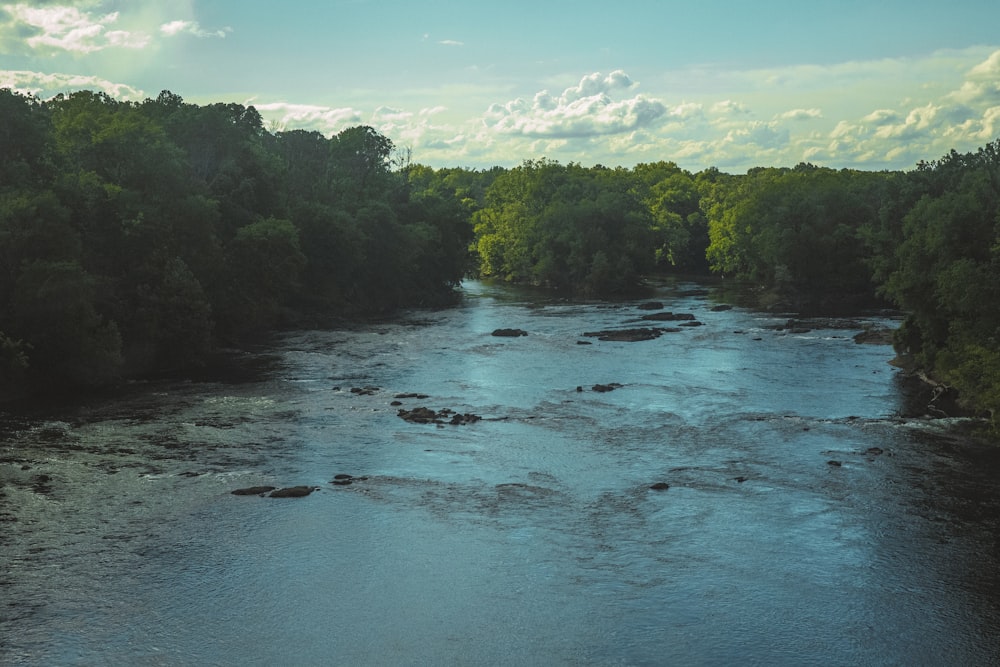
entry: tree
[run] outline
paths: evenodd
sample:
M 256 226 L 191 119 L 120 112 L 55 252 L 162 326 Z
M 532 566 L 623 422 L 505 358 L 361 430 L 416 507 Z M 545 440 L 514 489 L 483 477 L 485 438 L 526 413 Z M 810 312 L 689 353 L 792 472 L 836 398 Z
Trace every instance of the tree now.
M 118 376 L 121 366 L 121 340 L 117 326 L 100 315 L 95 307 L 93 280 L 76 262 L 35 260 L 24 267 L 15 286 L 9 330 L 10 337 L 24 342 L 20 347 L 22 353 L 29 345 L 28 362 L 36 375 L 50 382 L 61 382 L 76 386 L 99 386 Z

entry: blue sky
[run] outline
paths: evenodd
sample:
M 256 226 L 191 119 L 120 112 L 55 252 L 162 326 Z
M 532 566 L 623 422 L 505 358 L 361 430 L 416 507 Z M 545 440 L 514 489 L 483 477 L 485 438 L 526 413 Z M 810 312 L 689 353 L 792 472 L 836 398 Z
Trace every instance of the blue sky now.
M 995 1 L 849 0 L 528 1 L 360 0 L 266 3 L 226 0 L 0 0 L 0 85 L 46 97 L 79 89 L 101 90 L 122 99 L 141 100 L 167 88 L 192 103 L 233 102 L 255 105 L 273 129 L 312 129 L 328 135 L 354 125 L 369 124 L 412 152 L 413 161 L 437 167 L 513 166 L 530 157 L 615 166 L 669 159 L 692 171 L 714 166 L 734 174 L 755 166 L 791 166 L 804 161 L 837 168 L 910 169 L 921 159 L 936 159 L 952 149 L 968 152 L 1000 137 L 1000 3 Z

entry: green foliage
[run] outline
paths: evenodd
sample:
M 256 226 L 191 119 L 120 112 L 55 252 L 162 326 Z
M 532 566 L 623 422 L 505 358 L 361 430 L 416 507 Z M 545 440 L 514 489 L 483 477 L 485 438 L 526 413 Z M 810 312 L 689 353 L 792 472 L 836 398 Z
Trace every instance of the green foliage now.
M 839 171 L 802 165 L 793 169 L 754 169 L 743 178 L 720 181 L 712 187 L 703 204 L 709 223 L 710 244 L 707 253 L 713 269 L 813 294 L 832 293 L 871 293 L 873 288 L 862 229 L 869 227 L 878 219 L 878 194 L 881 186 L 881 175 L 845 170 Z
M 84 91 L 45 102 L 0 89 L 0 308 L 0 384 L 4 390 L 55 381 L 67 386 L 107 383 L 121 375 L 194 366 L 220 340 L 234 341 L 303 313 L 341 315 L 445 298 L 469 268 L 470 215 L 478 179 L 458 170 L 448 175 L 454 186 L 444 186 L 446 175 L 430 174 L 427 187 L 415 189 L 398 163 L 392 142 L 369 127 L 351 128 L 331 138 L 308 132 L 269 133 L 256 109 L 238 104 L 194 105 L 167 91 L 140 104 L 117 101 L 107 95 Z M 469 190 L 463 200 L 455 197 L 458 185 Z
M 633 188 L 649 211 L 653 221 L 652 231 L 659 245 L 656 250 L 657 265 L 691 273 L 702 273 L 707 271 L 706 250 L 709 244 L 707 223 L 700 209 L 701 195 L 700 184 L 692 174 L 681 169 L 673 162 L 660 162 L 636 165 L 632 174 Z
M 50 121 L 48 108 L 33 96 L 23 96 L 3 87 L 0 91 L 0 163 L 0 190 L 28 187 L 35 184 L 49 176 L 50 166 L 51 134 L 49 130 Z
M 1000 353 L 995 344 L 989 346 L 973 342 L 962 342 L 954 341 L 940 353 L 936 368 L 937 373 L 957 390 L 960 400 L 969 410 L 988 416 L 993 431 L 997 432 L 1000 427 L 998 420 L 1000 416 Z
M 897 346 L 935 376 L 957 388 L 962 402 L 972 410 L 987 413 L 995 420 L 1000 399 L 1000 139 L 974 153 L 962 155 L 953 152 L 938 162 L 924 163 L 908 176 L 910 197 L 916 201 L 902 217 L 896 250 L 885 262 L 883 292 L 909 314 L 897 338 Z
M 591 294 L 625 290 L 635 285 L 642 274 L 653 268 L 655 259 L 654 229 L 650 213 L 630 186 L 629 173 L 624 170 L 591 169 L 542 160 L 536 162 L 528 161 L 519 167 L 498 175 L 486 191 L 484 205 L 474 216 L 480 271 L 483 275 Z
M 32 370 L 46 380 L 64 379 L 72 384 L 85 385 L 100 385 L 116 377 L 121 369 L 121 339 L 116 323 L 108 321 L 98 313 L 95 301 L 94 282 L 78 263 L 67 261 L 54 262 L 37 260 L 25 265 L 17 280 L 11 305 L 9 331 L 14 338 L 31 343 L 28 361 Z

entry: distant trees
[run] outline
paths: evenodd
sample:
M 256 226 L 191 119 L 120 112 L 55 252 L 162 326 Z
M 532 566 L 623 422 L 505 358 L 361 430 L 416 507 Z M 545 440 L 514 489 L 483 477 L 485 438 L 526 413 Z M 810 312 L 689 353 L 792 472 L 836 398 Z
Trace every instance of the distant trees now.
M 692 272 L 703 268 L 705 225 L 698 207 L 698 188 L 692 176 L 670 163 L 641 165 L 634 170 L 561 164 L 544 160 L 526 161 L 520 166 L 497 175 L 485 192 L 483 205 L 474 214 L 479 269 L 483 275 L 593 294 L 620 292 L 634 288 L 644 275 L 663 265 Z
M 708 218 L 709 242 L 706 252 L 712 271 L 743 277 L 807 295 L 871 295 L 874 289 L 869 254 L 862 231 L 878 223 L 885 175 L 848 170 L 839 171 L 803 164 L 791 169 L 753 169 L 745 176 L 720 179 L 707 189 L 702 206 Z
M 341 316 L 446 300 L 468 269 L 472 232 L 468 207 L 446 189 L 414 186 L 395 158 L 393 142 L 368 127 L 352 128 L 330 138 L 307 132 L 269 133 L 255 109 L 237 104 L 192 105 L 168 91 L 136 105 L 86 91 L 46 101 L 0 89 L 0 351 L 0 394 L 18 393 L 33 385 L 100 385 L 120 376 L 195 365 L 220 341 L 235 340 L 301 316 Z

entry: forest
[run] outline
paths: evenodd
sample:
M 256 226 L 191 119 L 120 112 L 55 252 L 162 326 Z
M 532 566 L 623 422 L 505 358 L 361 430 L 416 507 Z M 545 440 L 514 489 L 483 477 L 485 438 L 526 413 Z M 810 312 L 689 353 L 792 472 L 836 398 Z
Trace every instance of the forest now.
M 175 373 L 200 365 L 212 351 L 276 329 L 385 314 L 400 308 L 452 303 L 462 280 L 470 276 L 528 284 L 593 298 L 633 295 L 652 274 L 714 275 L 755 285 L 770 299 L 817 311 L 884 303 L 906 313 L 895 347 L 912 368 L 957 391 L 965 408 L 996 421 L 1000 392 L 1000 139 L 968 154 L 952 153 L 899 172 L 871 172 L 813 166 L 763 167 L 732 175 L 710 167 L 694 174 L 667 160 L 622 168 L 531 159 L 512 169 L 427 168 L 371 127 L 352 127 L 328 138 L 316 132 L 269 130 L 254 107 L 232 104 L 195 105 L 168 91 L 142 102 L 124 102 L 87 90 L 45 100 L 0 89 L 0 396 L 14 397 L 46 386 L 79 390 L 155 373 Z

